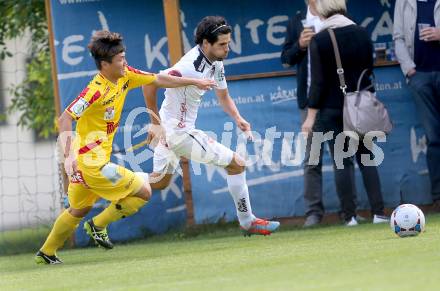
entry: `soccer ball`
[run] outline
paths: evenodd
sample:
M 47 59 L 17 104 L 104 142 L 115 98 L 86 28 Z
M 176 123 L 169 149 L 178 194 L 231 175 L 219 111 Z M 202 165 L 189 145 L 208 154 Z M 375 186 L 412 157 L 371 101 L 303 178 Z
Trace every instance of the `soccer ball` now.
M 391 215 L 390 225 L 392 230 L 400 237 L 415 236 L 424 230 L 425 226 L 425 218 L 423 212 L 416 206 L 412 204 L 402 204 L 395 209 Z

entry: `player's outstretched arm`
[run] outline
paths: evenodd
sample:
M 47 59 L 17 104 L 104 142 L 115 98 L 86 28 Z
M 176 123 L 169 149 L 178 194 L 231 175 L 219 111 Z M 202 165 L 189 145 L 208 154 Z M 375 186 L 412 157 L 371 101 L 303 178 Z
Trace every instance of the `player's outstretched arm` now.
M 225 89 L 217 89 L 216 92 L 219 102 L 226 113 L 231 116 L 231 118 L 235 121 L 237 125 L 247 136 L 250 140 L 254 140 L 251 131 L 251 127 L 250 123 L 245 120 L 240 114 L 233 99 L 231 97 L 227 88 Z
M 169 88 L 173 88 L 186 86 L 193 85 L 198 87 L 199 89 L 204 90 L 209 90 L 215 87 L 216 85 L 214 81 L 213 80 L 205 79 L 200 79 L 181 77 L 177 77 L 164 74 L 157 74 L 157 77 L 153 84 L 158 87 Z

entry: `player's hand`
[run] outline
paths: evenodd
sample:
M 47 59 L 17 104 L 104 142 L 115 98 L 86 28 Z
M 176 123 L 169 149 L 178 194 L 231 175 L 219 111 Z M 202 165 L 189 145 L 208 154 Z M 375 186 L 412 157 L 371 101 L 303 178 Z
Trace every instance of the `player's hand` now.
M 64 164 L 64 168 L 67 175 L 68 176 L 70 177 L 71 176 L 78 171 L 78 163 L 76 157 L 75 158 L 72 154 L 65 158 Z
M 237 126 L 244 132 L 248 140 L 253 141 L 254 139 L 251 129 L 251 127 L 250 123 L 246 121 L 246 120 L 241 117 L 239 117 L 236 121 Z
M 301 33 L 299 40 L 299 45 L 301 49 L 305 49 L 308 48 L 309 45 L 313 36 L 315 35 L 315 32 L 310 28 L 305 28 Z
M 159 124 L 160 125 L 154 124 L 150 124 L 148 131 L 148 134 L 146 142 L 149 145 L 153 148 L 155 148 L 160 141 L 161 139 L 165 137 L 165 129 Z
M 196 86 L 200 89 L 203 90 L 210 90 L 216 87 L 216 84 L 214 80 L 206 79 L 200 79 L 199 81 L 198 79 L 195 85 Z
M 436 27 L 430 27 L 426 28 L 422 29 L 419 37 L 425 41 L 440 41 L 440 28 Z

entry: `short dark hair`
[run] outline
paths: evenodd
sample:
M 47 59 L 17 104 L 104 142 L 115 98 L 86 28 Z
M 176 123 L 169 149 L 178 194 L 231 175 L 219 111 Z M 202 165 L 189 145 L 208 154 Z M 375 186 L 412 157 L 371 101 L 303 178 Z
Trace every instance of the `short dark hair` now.
M 227 34 L 232 32 L 231 27 L 227 23 L 224 17 L 220 16 L 206 16 L 201 20 L 197 26 L 195 37 L 195 43 L 201 45 L 205 38 L 209 43 L 214 44 L 218 40 L 218 36 L 222 34 Z
M 114 56 L 120 53 L 125 51 L 125 47 L 122 41 L 123 40 L 122 36 L 118 33 L 108 31 L 104 30 L 94 32 L 88 47 L 92 56 L 95 60 L 96 65 L 99 70 L 101 69 L 101 61 L 105 61 L 111 63 Z

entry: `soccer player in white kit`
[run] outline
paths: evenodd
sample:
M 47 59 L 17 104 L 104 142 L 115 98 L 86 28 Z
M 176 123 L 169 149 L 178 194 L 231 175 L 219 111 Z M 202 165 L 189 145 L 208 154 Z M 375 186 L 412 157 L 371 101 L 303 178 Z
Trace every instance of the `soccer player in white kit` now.
M 143 86 L 144 95 L 153 125 L 157 125 L 155 130 L 150 129 L 147 141 L 156 144 L 153 161 L 153 172 L 150 176 L 150 184 L 153 189 L 162 189 L 167 188 L 181 156 L 201 163 L 215 165 L 226 169 L 228 189 L 234 201 L 240 226 L 244 233 L 248 235 L 254 234 L 269 235 L 279 227 L 279 222 L 256 218 L 252 212 L 246 180 L 244 160 L 235 152 L 207 136 L 204 132 L 195 128 L 198 109 L 205 91 L 193 86 L 166 89 L 165 98 L 158 113 L 156 87 L 152 86 Z M 252 138 L 250 125 L 240 114 L 233 100 L 229 94 L 224 73 L 223 59 L 227 57 L 231 38 L 231 28 L 226 22 L 224 18 L 219 16 L 207 16 L 201 20 L 197 27 L 195 41 L 197 45 L 188 52 L 172 67 L 162 72 L 169 75 L 215 80 L 217 86 L 215 92 L 224 111 L 230 115 L 242 131 Z

